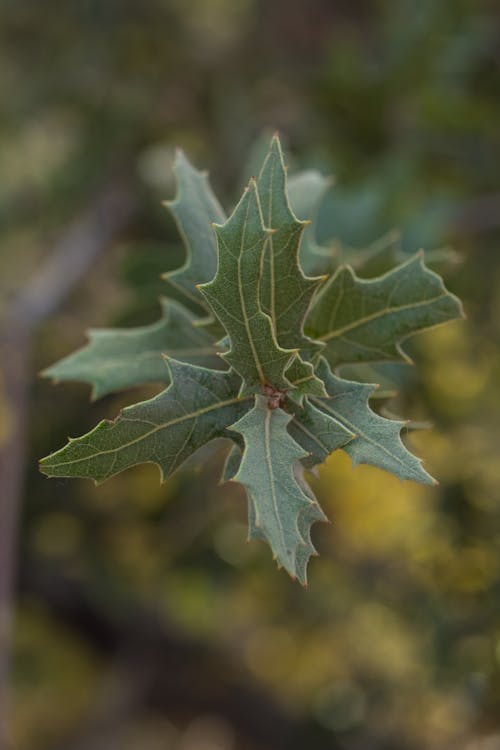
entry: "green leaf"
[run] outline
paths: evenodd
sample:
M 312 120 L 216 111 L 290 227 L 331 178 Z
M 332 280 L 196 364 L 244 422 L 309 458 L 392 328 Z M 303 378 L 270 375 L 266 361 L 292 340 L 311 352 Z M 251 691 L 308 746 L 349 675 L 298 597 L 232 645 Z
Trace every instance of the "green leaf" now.
M 181 268 L 164 275 L 165 280 L 181 291 L 190 301 L 204 309 L 204 301 L 197 288 L 197 284 L 209 281 L 215 274 L 217 266 L 217 249 L 215 236 L 212 226 L 213 222 L 222 223 L 226 220 L 225 214 L 209 185 L 207 173 L 196 170 L 190 163 L 180 148 L 176 154 L 174 166 L 177 182 L 177 195 L 173 201 L 167 201 L 163 204 L 168 207 L 173 215 L 186 248 L 186 260 Z
M 308 220 L 309 226 L 305 227 L 302 237 L 300 248 L 300 264 L 306 274 L 315 274 L 323 268 L 325 260 L 325 250 L 316 243 L 316 227 L 318 210 L 327 190 L 332 186 L 334 180 L 330 177 L 326 177 L 316 170 L 303 170 L 288 177 L 287 188 L 290 205 L 296 217 L 300 219 Z
M 316 501 L 303 476 L 303 467 L 297 462 L 294 466 L 294 476 L 302 491 L 313 501 L 309 508 L 299 515 L 297 526 L 304 543 L 299 545 L 296 554 L 296 565 L 297 577 L 305 586 L 307 579 L 307 566 L 310 556 L 317 554 L 310 537 L 310 526 L 316 521 L 328 521 Z M 236 475 L 241 464 L 243 450 L 238 444 L 234 444 L 226 457 L 221 480 L 223 482 L 232 480 Z M 257 523 L 255 506 L 253 502 L 248 502 L 248 539 L 261 539 L 266 542 L 266 537 Z
M 201 291 L 228 334 L 231 348 L 221 356 L 239 373 L 243 380 L 242 392 L 256 386 L 270 384 L 276 388 L 286 389 L 291 386 L 284 373 L 297 351 L 283 349 L 277 343 L 271 318 L 261 310 L 259 299 L 259 286 L 264 248 L 270 233 L 264 226 L 255 181 L 251 180 L 249 186 L 228 221 L 222 226 L 215 226 L 219 250 L 219 256 L 217 274 L 211 282 L 200 286 Z
M 351 457 L 353 464 L 369 464 L 393 473 L 397 477 L 429 484 L 435 484 L 435 480 L 424 470 L 419 459 L 407 450 L 400 437 L 401 430 L 406 426 L 406 422 L 386 419 L 373 412 L 369 405 L 369 398 L 377 386 L 370 384 L 363 384 L 345 380 L 334 375 L 325 360 L 321 357 L 318 367 L 319 374 L 325 383 L 329 399 L 312 399 L 315 406 L 339 422 L 356 435 L 355 439 L 345 444 L 342 449 Z M 297 432 L 296 438 L 300 444 L 304 444 Z
M 62 449 L 43 459 L 40 464 L 41 470 L 49 476 L 92 478 L 97 484 L 134 465 L 151 462 L 159 466 L 163 481 L 199 448 L 215 438 L 224 436 L 226 427 L 240 417 L 250 406 L 252 400 L 238 398 L 240 380 L 234 372 L 220 372 L 190 365 L 173 360 L 167 360 L 172 384 L 156 397 L 124 409 L 115 421 L 101 421 L 90 433 L 72 440 Z
M 317 170 L 313 169 L 306 169 L 289 176 L 287 183 L 287 190 L 290 204 L 295 215 L 299 218 L 309 221 L 314 217 L 326 192 L 333 185 L 333 179 L 330 177 L 326 177 Z
M 325 461 L 328 456 L 335 450 L 344 446 L 356 437 L 354 432 L 336 418 L 315 406 L 306 399 L 302 408 L 290 403 L 294 417 L 289 426 L 289 431 L 297 443 L 309 453 L 301 462 L 306 468 L 310 468 Z
M 183 307 L 174 302 L 161 299 L 162 318 L 154 324 L 130 329 L 101 329 L 89 331 L 89 343 L 44 371 L 43 375 L 58 381 L 83 381 L 92 385 L 92 398 L 96 399 L 114 391 L 149 382 L 169 383 L 168 372 L 161 354 L 194 364 L 220 369 L 222 364 L 211 338 L 204 330 L 193 326 L 194 317 Z
M 240 466 L 243 448 L 243 442 L 239 437 L 236 442 L 232 445 L 226 457 L 222 471 L 220 482 L 221 484 L 232 480 L 236 474 Z M 234 441 L 236 435 L 232 434 L 231 437 Z
M 307 278 L 300 268 L 298 256 L 301 237 L 307 222 L 298 221 L 290 207 L 287 194 L 285 166 L 278 136 L 274 136 L 257 182 L 257 187 L 265 226 L 272 230 L 265 247 L 260 288 L 261 307 L 272 320 L 277 341 L 284 349 L 298 349 L 306 346 L 308 350 L 317 351 L 322 348 L 303 334 L 303 324 L 313 296 L 324 278 Z M 297 358 L 293 364 L 293 375 L 286 374 L 291 382 L 299 381 L 301 394 L 306 393 L 325 394 L 322 385 L 315 377 L 312 365 Z
M 401 341 L 419 331 L 462 316 L 463 312 L 459 299 L 448 292 L 439 276 L 424 265 L 422 253 L 418 253 L 403 264 L 377 279 L 367 280 L 358 278 L 350 267 L 342 267 L 319 292 L 307 321 L 306 332 L 327 344 L 324 355 L 333 367 L 349 363 L 401 359 L 410 363 L 410 359 L 401 347 Z
M 243 436 L 245 447 L 240 466 L 234 478 L 246 488 L 249 500 L 250 538 L 257 536 L 267 540 L 278 563 L 284 567 L 292 577 L 297 577 L 302 583 L 306 582 L 306 563 L 313 551 L 309 535 L 310 525 L 317 520 L 322 520 L 324 516 L 310 491 L 306 493 L 295 472 L 296 463 L 307 456 L 307 452 L 298 445 L 286 429 L 292 417 L 281 409 L 269 409 L 265 397 L 256 395 L 255 406 L 230 428 Z

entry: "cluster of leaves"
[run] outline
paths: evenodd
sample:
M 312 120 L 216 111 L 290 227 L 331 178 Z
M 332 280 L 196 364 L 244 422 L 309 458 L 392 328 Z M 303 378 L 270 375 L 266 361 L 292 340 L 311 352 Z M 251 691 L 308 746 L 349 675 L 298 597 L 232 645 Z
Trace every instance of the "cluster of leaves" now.
M 362 279 L 346 264 L 329 275 L 306 276 L 302 270 L 321 272 L 330 255 L 315 244 L 314 228 L 296 216 L 312 215 L 329 182 L 317 172 L 300 173 L 288 179 L 278 136 L 274 136 L 257 179 L 253 178 L 228 219 L 206 180 L 179 151 L 175 165 L 178 187 L 176 199 L 168 204 L 186 245 L 187 257 L 183 267 L 165 276 L 175 299 L 162 299 L 162 319 L 153 325 L 129 330 L 91 331 L 88 345 L 45 371 L 55 380 L 82 380 L 92 384 L 94 397 L 144 382 L 164 382 L 168 386 L 156 397 L 124 409 L 115 421 L 105 421 L 40 462 L 42 471 L 50 476 L 91 478 L 98 483 L 138 463 L 157 463 L 164 480 L 198 449 L 216 438 L 228 438 L 234 443 L 224 467 L 224 479 L 240 482 L 247 491 L 249 507 L 249 536 L 267 540 L 279 564 L 305 584 L 307 563 L 314 550 L 310 536 L 311 524 L 325 518 L 303 474 L 323 462 L 330 453 L 342 447 L 355 463 L 373 464 L 403 479 L 434 483 L 419 459 L 407 450 L 400 437 L 404 422 L 385 418 L 370 409 L 369 400 L 377 386 L 340 377 L 341 367 L 384 361 L 409 361 L 400 343 L 414 332 L 461 316 L 461 302 L 446 290 L 440 277 L 426 266 L 421 252 L 376 279 Z

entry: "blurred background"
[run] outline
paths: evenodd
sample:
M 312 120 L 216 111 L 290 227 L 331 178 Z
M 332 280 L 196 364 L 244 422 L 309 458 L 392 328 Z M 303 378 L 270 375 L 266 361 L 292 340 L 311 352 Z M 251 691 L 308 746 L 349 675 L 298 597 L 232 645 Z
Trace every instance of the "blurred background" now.
M 0 7 L 0 321 L 0 603 L 0 698 L 5 712 L 8 600 L 12 601 L 9 729 L 0 746 L 17 750 L 460 750 L 500 749 L 500 115 L 500 6 L 493 0 L 140 0 L 2 0 Z M 399 375 L 402 392 L 395 411 L 434 427 L 411 435 L 410 443 L 441 483 L 437 489 L 402 482 L 371 467 L 356 468 L 340 450 L 322 468 L 313 486 L 332 523 L 315 526 L 313 536 L 321 557 L 310 562 L 308 591 L 277 570 L 264 543 L 246 544 L 246 510 L 243 492 L 217 484 L 227 446 L 222 445 L 160 487 L 155 466 L 138 467 L 96 489 L 90 482 L 48 480 L 38 473 L 36 460 L 130 403 L 158 392 L 150 387 L 89 403 L 89 387 L 77 384 L 54 386 L 36 373 L 84 343 L 88 326 L 135 325 L 153 321 L 159 314 L 160 273 L 180 264 L 184 253 L 174 225 L 160 201 L 173 195 L 172 155 L 180 144 L 197 166 L 210 168 L 212 184 L 228 209 L 239 195 L 248 154 L 264 129 L 280 129 L 292 168 L 313 167 L 337 178 L 321 206 L 317 236 L 360 251 L 395 227 L 401 231 L 401 250 L 454 248 L 460 257 L 445 252 L 440 267 L 449 288 L 463 298 L 468 319 L 422 334 L 407 347 L 419 365 Z

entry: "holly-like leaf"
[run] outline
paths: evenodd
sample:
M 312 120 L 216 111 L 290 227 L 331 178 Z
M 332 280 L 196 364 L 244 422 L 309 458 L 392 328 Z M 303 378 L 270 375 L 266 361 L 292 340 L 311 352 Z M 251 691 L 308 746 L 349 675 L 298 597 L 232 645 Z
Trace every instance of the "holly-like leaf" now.
M 259 536 L 268 542 L 278 563 L 286 569 L 291 576 L 305 583 L 305 551 L 308 559 L 313 550 L 309 535 L 310 524 L 324 517 L 310 491 L 306 494 L 295 473 L 296 463 L 307 456 L 307 452 L 301 448 L 288 432 L 287 427 L 292 417 L 281 409 L 269 409 L 266 398 L 256 395 L 255 406 L 230 428 L 243 436 L 245 446 L 240 466 L 234 478 L 244 486 L 247 492 L 250 509 L 250 537 Z
M 163 318 L 155 324 L 127 331 L 109 330 L 91 332 L 89 345 L 45 371 L 56 379 L 80 379 L 93 384 L 95 397 L 137 383 L 156 381 L 171 383 L 159 396 L 125 409 L 114 422 L 102 421 L 95 429 L 42 460 L 40 469 L 50 476 L 89 477 L 99 482 L 139 463 L 155 463 L 165 479 L 202 446 L 217 438 L 230 437 L 234 445 L 226 461 L 222 478 L 240 482 L 248 493 L 249 537 L 267 540 L 279 564 L 305 584 L 307 563 L 315 551 L 310 537 L 312 523 L 326 519 L 304 477 L 304 470 L 313 468 L 340 447 L 357 463 L 371 464 L 403 478 L 431 484 L 433 480 L 401 440 L 401 431 L 409 424 L 372 411 L 369 402 L 376 386 L 339 378 L 329 366 L 363 379 L 409 361 L 400 344 L 415 332 L 462 315 L 461 305 L 418 255 L 377 279 L 360 279 L 350 267 L 339 267 L 328 283 L 318 290 L 321 279 L 304 276 L 300 258 L 307 258 L 306 270 L 321 260 L 329 269 L 349 257 L 363 274 L 392 261 L 394 238 L 388 237 L 365 250 L 363 256 L 314 247 L 314 235 L 301 247 L 305 225 L 304 220 L 320 199 L 328 182 L 314 173 L 301 174 L 291 181 L 291 203 L 288 198 L 286 171 L 278 138 L 273 138 L 257 183 L 253 179 L 227 222 L 204 174 L 194 169 L 180 152 L 176 160 L 178 194 L 170 206 L 186 244 L 187 256 L 184 266 L 166 277 L 196 314 L 196 319 L 181 306 L 163 301 Z M 217 366 L 216 352 L 232 369 L 221 371 L 198 366 L 202 363 Z M 392 393 L 392 381 L 387 379 L 385 399 Z M 378 400 L 379 411 L 387 406 Z
M 255 181 L 251 180 L 249 186 L 227 222 L 222 226 L 215 226 L 219 250 L 217 275 L 210 283 L 201 285 L 200 289 L 213 311 L 224 327 L 229 337 L 230 350 L 221 356 L 240 374 L 243 380 L 243 391 L 270 383 L 273 387 L 286 389 L 291 386 L 285 375 L 285 371 L 297 351 L 280 348 L 276 339 L 271 318 L 260 307 L 259 288 L 264 250 L 270 231 L 264 228 L 260 204 Z
M 313 404 L 319 409 L 335 419 L 355 434 L 355 438 L 343 446 L 343 450 L 350 456 L 354 464 L 369 464 L 390 472 L 401 479 L 406 479 L 428 484 L 435 484 L 435 480 L 423 469 L 421 460 L 408 451 L 400 437 L 401 430 L 406 426 L 406 422 L 386 419 L 373 412 L 369 405 L 369 398 L 377 386 L 348 381 L 334 375 L 325 360 L 321 358 L 318 367 L 319 374 L 324 382 L 329 395 L 329 399 L 312 399 Z M 304 447 L 309 446 L 309 441 L 301 439 L 300 432 L 293 433 L 297 441 Z
M 209 281 L 215 274 L 217 266 L 217 249 L 215 236 L 212 226 L 213 222 L 222 223 L 226 220 L 225 214 L 210 186 L 207 173 L 198 171 L 190 163 L 180 148 L 176 154 L 174 169 L 177 181 L 177 193 L 175 199 L 164 203 L 173 215 L 186 249 L 186 257 L 184 265 L 180 268 L 164 275 L 165 280 L 181 291 L 196 306 L 204 308 L 204 301 L 197 288 L 198 284 Z
M 401 359 L 411 361 L 401 347 L 401 341 L 421 330 L 463 316 L 462 306 L 457 297 L 447 291 L 440 277 L 424 265 L 422 253 L 418 253 L 406 262 L 377 279 L 367 280 L 358 278 L 349 266 L 340 268 L 318 294 L 306 324 L 306 333 L 327 344 L 324 355 L 333 367 L 349 363 Z
M 92 398 L 96 399 L 108 393 L 148 382 L 169 383 L 169 375 L 162 354 L 194 364 L 220 369 L 222 364 L 211 338 L 204 330 L 194 327 L 192 314 L 175 302 L 161 299 L 162 316 L 159 321 L 151 325 L 127 329 L 102 329 L 90 330 L 88 344 L 45 370 L 42 374 L 57 381 L 83 381 L 92 385 Z
M 299 246 L 302 234 L 308 222 L 300 221 L 295 217 L 289 205 L 286 184 L 286 172 L 279 140 L 276 135 L 272 140 L 269 152 L 265 160 L 257 182 L 257 187 L 265 226 L 273 230 L 266 244 L 260 289 L 262 307 L 274 322 L 276 337 L 281 346 L 288 348 L 298 348 L 311 345 L 311 340 L 304 336 L 303 329 L 304 320 L 313 296 L 324 278 L 308 278 L 303 274 L 298 261 Z
M 304 275 L 299 264 L 299 247 L 302 234 L 308 222 L 299 221 L 294 215 L 288 201 L 284 160 L 278 136 L 274 136 L 257 182 L 257 187 L 265 226 L 273 231 L 269 236 L 265 247 L 260 287 L 260 298 L 262 308 L 272 320 L 277 341 L 284 349 L 298 349 L 306 346 L 308 350 L 317 351 L 322 348 L 303 334 L 303 324 L 313 296 L 324 278 L 309 278 Z M 315 376 L 312 365 L 296 358 L 293 364 L 293 375 L 287 374 L 289 380 L 302 384 L 301 393 L 325 394 L 322 385 Z
M 251 405 L 251 400 L 238 398 L 240 380 L 233 371 L 220 372 L 183 363 L 173 360 L 167 360 L 172 384 L 153 399 L 125 408 L 115 421 L 101 421 L 90 433 L 72 440 L 60 450 L 43 459 L 40 464 L 41 470 L 49 476 L 92 478 L 97 484 L 128 468 L 141 463 L 155 463 L 160 469 L 163 481 L 198 449 L 213 439 L 224 436 L 226 427 L 242 416 Z

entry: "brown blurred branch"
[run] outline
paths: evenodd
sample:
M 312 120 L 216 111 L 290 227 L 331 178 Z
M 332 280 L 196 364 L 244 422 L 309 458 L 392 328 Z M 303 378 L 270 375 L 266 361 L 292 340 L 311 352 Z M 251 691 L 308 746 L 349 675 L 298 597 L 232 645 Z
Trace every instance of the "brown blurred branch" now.
M 89 269 L 96 257 L 108 248 L 114 238 L 130 221 L 135 211 L 135 201 L 131 190 L 120 180 L 105 188 L 82 215 L 69 226 L 40 270 L 36 271 L 11 305 L 8 317 L 2 321 L 0 336 L 0 357 L 3 385 L 11 425 L 6 439 L 0 446 L 0 748 L 7 748 L 7 694 L 12 595 L 17 545 L 16 538 L 21 505 L 29 406 L 31 345 L 32 335 L 40 324 L 62 304 L 74 286 Z

